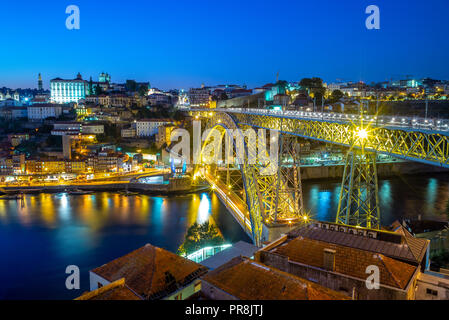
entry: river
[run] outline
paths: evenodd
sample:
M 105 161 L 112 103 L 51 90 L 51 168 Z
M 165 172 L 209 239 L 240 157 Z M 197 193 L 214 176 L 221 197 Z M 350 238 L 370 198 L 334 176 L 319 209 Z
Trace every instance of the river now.
M 86 195 L 69 195 L 65 193 L 26 195 L 24 202 L 13 200 L 0 200 L 0 299 L 73 299 L 89 289 L 88 271 L 148 243 L 175 252 L 182 242 L 187 228 L 196 221 L 200 223 L 209 220 L 218 226 L 227 242 L 232 243 L 240 240 L 251 241 L 214 194 L 204 193 L 164 197 L 144 195 L 129 196 L 113 193 L 97 193 Z M 416 217 L 420 214 L 424 217 L 447 217 L 447 203 L 449 196 L 449 174 L 409 176 L 379 181 L 379 195 L 383 225 L 403 216 Z M 315 219 L 333 221 L 337 209 L 340 183 L 336 181 L 320 181 L 303 182 L 303 194 L 305 207 Z M 77 265 L 81 272 L 81 289 L 69 291 L 65 287 L 65 270 L 68 265 Z

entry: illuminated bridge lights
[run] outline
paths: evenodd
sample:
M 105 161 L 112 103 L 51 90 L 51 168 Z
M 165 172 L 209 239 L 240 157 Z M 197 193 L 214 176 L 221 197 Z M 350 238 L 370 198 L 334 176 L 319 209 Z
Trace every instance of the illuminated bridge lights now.
M 209 118 L 210 124 L 235 129 L 250 127 L 276 130 L 282 132 L 282 136 L 296 136 L 349 147 L 353 154 L 347 156 L 338 213 L 338 222 L 344 224 L 380 227 L 380 217 L 378 212 L 377 177 L 375 158 L 369 152 L 380 153 L 395 157 L 449 168 L 449 120 L 431 120 L 422 118 L 367 116 L 291 111 L 281 111 L 233 108 L 224 110 L 220 109 L 213 110 L 214 116 Z M 244 191 L 237 188 L 231 197 L 221 190 L 225 198 L 233 198 L 238 194 L 241 202 L 247 205 L 251 222 L 251 230 L 256 243 L 260 240 L 262 221 L 268 223 L 272 221 L 288 221 L 288 215 L 276 216 L 280 211 L 289 208 L 292 191 L 287 188 L 279 192 L 273 186 L 277 184 L 275 176 L 265 177 L 261 176 L 257 165 L 249 165 L 244 163 L 240 169 L 244 183 Z M 305 222 L 311 220 L 309 216 L 301 214 L 302 209 L 296 211 L 296 218 Z M 363 183 L 359 185 L 350 182 L 360 178 Z M 227 182 L 223 182 L 223 188 L 229 190 Z M 238 214 L 247 211 L 237 207 Z M 203 110 L 198 110 L 199 115 L 204 114 Z M 354 211 L 358 214 L 357 218 L 353 215 Z M 283 199 L 277 203 L 276 198 Z M 210 115 L 211 111 L 207 109 L 207 114 Z M 295 183 L 301 183 L 299 178 Z

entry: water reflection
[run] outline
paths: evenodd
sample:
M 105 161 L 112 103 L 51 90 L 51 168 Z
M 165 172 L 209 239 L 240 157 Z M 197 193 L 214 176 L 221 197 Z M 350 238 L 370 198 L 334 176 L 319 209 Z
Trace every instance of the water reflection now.
M 88 271 L 93 268 L 135 249 L 148 242 L 175 252 L 183 241 L 186 230 L 195 222 L 202 223 L 207 221 L 218 226 L 226 241 L 232 243 L 240 240 L 251 241 L 214 194 L 205 193 L 166 197 L 160 197 L 145 195 L 125 195 L 114 193 L 97 193 L 85 195 L 47 194 L 26 195 L 23 203 L 15 200 L 0 200 L 0 256 L 3 257 L 0 266 L 0 298 L 30 298 L 73 298 L 88 289 Z M 383 224 L 388 224 L 403 216 L 416 217 L 420 214 L 424 217 L 447 217 L 447 206 L 449 194 L 449 174 L 434 176 L 418 176 L 384 180 L 379 182 L 379 197 Z M 303 181 L 304 207 L 317 219 L 331 221 L 335 219 L 340 191 L 340 182 Z M 72 292 L 64 289 L 65 267 L 71 264 L 79 265 L 83 278 L 81 292 Z
M 196 219 L 199 224 L 203 224 L 204 222 L 209 221 L 210 216 L 211 212 L 211 207 L 209 199 L 205 193 L 204 192 L 201 196 L 201 200 L 198 209 L 198 215 L 197 219 Z
M 250 241 L 238 224 L 216 198 L 213 194 L 203 193 L 169 197 L 163 197 L 144 195 L 125 195 L 114 193 L 98 193 L 82 195 L 72 195 L 65 193 L 57 194 L 40 194 L 26 195 L 23 203 L 15 200 L 0 200 L 0 256 L 5 257 L 0 264 L 0 298 L 74 298 L 78 293 L 64 290 L 65 272 L 66 265 L 77 264 L 85 278 L 81 290 L 88 290 L 88 270 L 129 252 L 148 242 L 175 252 L 183 241 L 186 230 L 196 221 L 200 223 L 207 221 L 218 226 L 226 241 L 233 242 L 241 240 Z
M 389 224 L 402 217 L 415 217 L 432 218 L 447 219 L 449 191 L 449 174 L 441 174 L 437 175 L 408 176 L 397 178 L 393 178 L 379 181 L 379 199 L 382 224 Z M 340 191 L 340 182 L 336 181 L 332 182 L 320 181 L 303 181 L 304 203 L 306 210 L 310 210 L 312 215 L 316 219 L 328 221 L 334 221 L 337 210 Z

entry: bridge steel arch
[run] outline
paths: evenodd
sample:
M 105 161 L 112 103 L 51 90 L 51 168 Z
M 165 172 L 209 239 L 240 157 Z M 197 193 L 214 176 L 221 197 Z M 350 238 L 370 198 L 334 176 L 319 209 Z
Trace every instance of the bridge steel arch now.
M 241 161 L 236 165 L 242 177 L 244 194 L 241 196 L 242 201 L 246 203 L 251 225 L 251 232 L 254 244 L 261 247 L 263 239 L 262 236 L 264 225 L 269 222 L 275 224 L 279 221 L 288 219 L 289 223 L 296 223 L 302 213 L 302 190 L 297 188 L 293 190 L 288 190 L 288 183 L 280 177 L 278 171 L 271 175 L 266 175 L 261 173 L 262 169 L 268 164 L 263 164 L 257 156 L 257 152 L 255 146 L 247 143 L 243 131 L 246 127 L 238 124 L 233 117 L 226 113 L 218 112 L 212 117 L 204 117 L 201 119 L 207 119 L 207 127 L 213 130 L 220 130 L 222 140 L 226 131 L 233 130 L 233 137 L 237 133 L 243 144 L 243 152 L 244 160 L 254 157 L 258 158 L 255 163 L 249 163 L 248 161 Z M 200 160 L 203 156 L 203 153 L 211 135 L 212 130 L 202 145 L 201 149 Z M 200 172 L 204 164 L 197 164 L 195 167 L 195 175 Z M 298 172 L 294 180 L 300 184 L 299 172 L 299 168 L 297 168 Z M 286 204 L 295 209 L 286 211 Z M 235 140 L 233 138 L 233 146 L 237 148 Z M 297 202 L 299 203 L 295 206 L 291 204 Z
M 411 161 L 449 168 L 449 133 L 447 132 L 424 128 L 404 127 L 388 124 L 378 125 L 375 121 L 363 122 L 363 116 L 354 120 L 340 120 L 312 118 L 288 115 L 282 112 L 270 114 L 264 110 L 238 109 L 214 110 L 211 115 L 215 116 L 219 112 L 225 112 L 231 114 L 238 126 L 248 126 L 279 131 L 282 134 L 290 135 L 348 147 L 349 151 L 347 155 L 336 222 L 342 224 L 356 225 L 380 229 L 380 216 L 378 204 L 377 176 L 375 158 L 374 153 L 381 153 Z M 210 117 L 211 113 L 197 110 L 198 112 Z
M 368 152 L 382 153 L 399 158 L 411 161 L 449 168 L 449 134 L 431 130 L 413 130 L 409 128 L 402 128 L 386 126 L 376 126 L 373 122 L 365 123 L 366 124 L 355 122 L 351 123 L 335 121 L 311 119 L 302 119 L 279 115 L 264 115 L 249 113 L 231 112 L 238 123 L 263 128 L 277 130 L 283 133 L 294 135 L 301 137 L 344 146 L 351 148 L 363 149 Z M 362 141 L 358 135 L 358 129 L 363 127 L 367 129 L 368 136 Z

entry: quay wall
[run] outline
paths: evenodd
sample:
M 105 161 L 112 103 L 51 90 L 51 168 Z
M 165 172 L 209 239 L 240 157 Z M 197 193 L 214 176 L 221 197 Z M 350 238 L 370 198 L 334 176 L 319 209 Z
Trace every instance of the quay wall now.
M 407 175 L 429 173 L 449 172 L 449 169 L 433 166 L 426 165 L 414 162 L 395 162 L 391 163 L 377 163 L 378 178 L 383 178 L 401 175 Z M 335 165 L 331 166 L 301 166 L 301 180 L 322 179 L 341 179 L 344 171 L 344 165 Z

